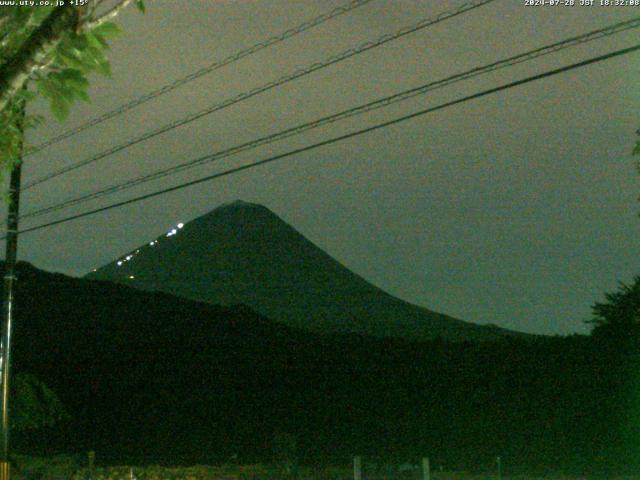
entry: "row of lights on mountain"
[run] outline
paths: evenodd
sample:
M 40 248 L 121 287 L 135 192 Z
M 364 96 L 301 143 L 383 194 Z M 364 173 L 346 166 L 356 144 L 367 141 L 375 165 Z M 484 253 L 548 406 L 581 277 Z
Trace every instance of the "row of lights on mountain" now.
M 124 258 L 118 261 L 117 264 L 118 267 L 123 265 L 125 263 L 132 260 L 140 251 L 139 249 L 133 253 L 128 255 Z M 184 225 L 183 223 L 178 223 L 176 227 L 171 229 L 166 235 L 166 237 L 170 237 L 176 235 L 179 229 L 183 229 Z M 151 242 L 150 241 L 149 246 L 155 246 L 158 242 L 158 240 L 155 240 Z M 133 274 L 128 277 L 130 279 L 134 279 Z

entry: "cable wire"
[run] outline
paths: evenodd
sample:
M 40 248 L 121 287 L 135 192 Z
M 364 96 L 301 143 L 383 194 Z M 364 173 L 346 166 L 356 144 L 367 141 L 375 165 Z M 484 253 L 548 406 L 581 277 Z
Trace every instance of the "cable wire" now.
M 354 0 L 347 4 L 320 15 L 308 21 L 289 29 L 282 33 L 224 58 L 161 87 L 126 103 L 116 108 L 46 141 L 28 149 L 27 155 L 31 155 L 101 123 L 124 113 L 134 108 L 180 87 L 192 81 L 242 59 L 313 28 L 336 17 L 351 11 L 372 1 L 373 0 Z
M 541 57 L 567 48 L 585 43 L 631 29 L 640 27 L 640 17 L 622 22 L 516 55 L 482 66 L 477 67 L 442 79 L 327 116 L 214 153 L 145 175 L 55 204 L 25 213 L 21 218 L 33 218 L 104 196 L 131 188 L 144 183 L 171 175 L 252 149 L 303 133 L 303 132 L 397 103 L 464 80 Z
M 484 5 L 496 0 L 474 0 L 463 4 L 459 7 L 442 13 L 432 18 L 424 19 L 410 26 L 403 28 L 392 34 L 387 34 L 375 40 L 364 43 L 325 60 L 297 70 L 276 80 L 243 93 L 178 120 L 146 133 L 127 142 L 106 150 L 89 158 L 62 168 L 28 183 L 23 187 L 23 191 L 69 172 L 90 164 L 142 142 L 192 122 L 213 113 L 297 79 L 387 43 Z
M 563 67 L 551 70 L 470 95 L 432 107 L 425 109 L 365 128 L 277 155 L 255 162 L 226 170 L 221 172 L 203 177 L 105 206 L 21 230 L 20 234 L 28 233 L 42 229 L 138 202 L 195 185 L 250 169 L 301 153 L 332 144 L 393 125 L 459 104 L 528 83 L 563 73 L 572 70 L 640 50 L 640 43 L 634 46 L 618 50 Z

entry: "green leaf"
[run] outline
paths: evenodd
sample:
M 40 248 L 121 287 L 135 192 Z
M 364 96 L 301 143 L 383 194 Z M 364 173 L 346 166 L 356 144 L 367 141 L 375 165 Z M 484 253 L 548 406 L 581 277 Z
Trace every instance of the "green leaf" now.
M 59 95 L 59 88 L 56 83 L 52 81 L 48 78 L 45 78 L 39 81 L 37 85 L 39 93 L 43 96 L 50 99 L 55 97 Z
M 20 89 L 14 96 L 15 101 L 19 102 L 23 101 L 27 102 L 34 99 L 36 97 L 35 96 L 34 92 L 24 89 Z
M 104 53 L 105 49 L 100 47 L 97 48 L 93 46 L 89 45 L 86 49 L 86 53 L 91 56 L 93 60 L 97 63 L 99 63 L 102 61 L 106 59 L 106 58 Z
M 70 44 L 75 48 L 81 50 L 85 49 L 88 45 L 88 40 L 85 35 L 79 35 L 73 32 L 70 32 L 69 35 Z
M 65 69 L 59 72 L 52 73 L 52 75 L 59 79 L 63 82 L 68 82 L 73 81 L 80 82 L 84 81 L 84 82 L 88 83 L 85 78 L 82 72 L 76 69 Z
M 73 102 L 76 96 L 82 98 L 74 89 L 64 84 L 60 77 L 60 73 L 50 73 L 46 78 L 38 82 L 38 89 L 42 96 L 47 97 L 50 101 L 50 107 L 54 117 L 60 121 L 64 120 L 67 116 L 69 112 L 70 106 Z
M 95 51 L 89 48 L 85 48 L 81 50 L 74 50 L 73 52 L 75 57 L 81 62 L 84 67 L 86 71 L 94 70 L 99 63 L 101 59 L 98 58 Z
M 95 35 L 99 35 L 105 38 L 114 37 L 122 34 L 122 31 L 115 22 L 106 22 L 90 30 Z
M 106 59 L 100 63 L 96 69 L 96 71 L 100 74 L 109 78 L 112 76 L 111 67 L 110 62 Z
M 640 155 L 640 140 L 638 141 L 637 141 L 632 153 L 634 155 Z
M 86 103 L 91 103 L 91 99 L 86 90 L 77 90 L 76 93 L 77 95 L 80 99 L 81 100 Z
M 86 92 L 89 86 L 89 83 L 87 79 L 83 77 L 79 78 L 67 79 L 64 84 L 78 92 Z
M 79 59 L 75 57 L 73 53 L 70 51 L 60 49 L 58 53 L 59 60 L 56 63 L 62 66 L 67 66 L 78 69 L 84 71 L 87 69 L 85 64 Z
M 138 9 L 140 11 L 143 13 L 145 13 L 146 9 L 144 2 L 144 0 L 135 0 L 135 5 Z
M 89 101 L 87 90 L 89 86 L 89 82 L 81 71 L 73 69 L 66 69 L 60 72 L 51 73 L 48 78 L 49 81 L 53 83 L 53 87 L 57 92 L 71 103 L 77 98 L 87 102 Z
M 58 121 L 63 121 L 67 118 L 69 111 L 70 104 L 62 97 L 57 96 L 52 98 L 50 103 L 51 111 Z
M 97 49 L 108 50 L 109 46 L 105 39 L 101 35 L 90 32 L 86 32 L 85 35 L 90 46 Z

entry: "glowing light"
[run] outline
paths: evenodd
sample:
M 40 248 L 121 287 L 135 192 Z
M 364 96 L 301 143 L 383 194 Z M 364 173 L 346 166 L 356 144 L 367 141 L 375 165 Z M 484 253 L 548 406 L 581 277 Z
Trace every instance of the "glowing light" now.
M 180 229 L 184 227 L 184 224 L 183 223 L 179 223 L 177 226 L 179 230 Z
M 134 258 L 133 257 L 132 255 L 128 255 L 126 258 L 127 261 L 132 259 L 130 258 Z
M 132 274 L 131 276 L 130 274 L 129 279 L 134 279 L 135 278 Z
M 122 261 L 118 261 L 117 264 L 119 266 L 121 266 L 123 262 Z
M 177 232 L 177 231 L 176 229 L 172 229 L 171 232 L 174 236 Z
M 149 244 L 150 246 L 154 246 L 155 243 L 154 242 L 150 242 Z

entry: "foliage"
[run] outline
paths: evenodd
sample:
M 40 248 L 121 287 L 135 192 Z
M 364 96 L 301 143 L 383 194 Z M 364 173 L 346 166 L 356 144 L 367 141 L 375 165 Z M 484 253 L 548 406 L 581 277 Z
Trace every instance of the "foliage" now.
M 34 126 L 37 122 L 38 118 L 34 117 L 25 117 L 23 113 L 23 107 L 28 100 L 33 98 L 33 93 L 23 89 L 0 115 L 0 160 L 2 168 L 11 170 L 19 159 L 22 148 L 23 136 L 22 132 L 29 122 Z
M 78 455 L 58 455 L 45 457 L 41 457 L 28 455 L 12 455 L 12 460 L 15 464 L 15 468 L 13 477 L 22 480 L 68 480 L 79 470 L 83 467 L 86 462 L 85 457 Z
M 99 2 L 94 1 L 83 7 L 65 6 L 77 9 L 78 17 L 75 27 L 62 30 L 48 49 L 40 51 L 42 58 L 23 59 L 21 47 L 33 41 L 42 26 L 58 7 L 32 7 L 20 6 L 0 11 L 0 81 L 4 80 L 1 75 L 6 72 L 6 67 L 17 62 L 37 64 L 29 72 L 28 89 L 19 90 L 0 111 L 0 172 L 11 169 L 21 156 L 20 147 L 25 130 L 43 121 L 41 116 L 28 115 L 22 120 L 22 106 L 39 95 L 48 100 L 51 112 L 60 122 L 66 118 L 73 103 L 79 100 L 89 103 L 88 86 L 88 75 L 93 72 L 107 76 L 111 76 L 111 67 L 106 55 L 109 48 L 108 41 L 121 33 L 119 26 L 109 20 L 119 12 L 119 8 L 128 4 L 128 0 L 121 0 L 112 9 L 101 15 L 96 15 L 96 6 Z M 144 0 L 137 0 L 133 2 L 140 11 L 145 12 Z
M 596 326 L 591 333 L 595 336 L 621 339 L 625 339 L 635 343 L 640 337 L 640 276 L 636 276 L 631 284 L 620 283 L 618 291 L 605 294 L 605 302 L 596 302 L 592 308 L 593 312 L 594 318 L 588 322 Z
M 15 54 L 26 40 L 36 29 L 52 12 L 54 6 L 42 6 L 38 8 L 34 8 L 25 6 L 14 6 L 0 11 L 0 58 L 8 59 Z
M 107 39 L 118 35 L 122 33 L 115 23 L 107 22 L 88 31 L 82 32 L 66 32 L 52 56 L 52 62 L 46 76 L 36 72 L 34 80 L 39 94 L 49 100 L 52 113 L 59 120 L 65 119 L 68 114 L 70 107 L 76 100 L 89 101 L 87 90 L 89 85 L 86 75 L 94 71 L 106 76 L 111 76 L 111 69 L 110 64 L 105 55 L 108 46 Z
M 52 426 L 58 422 L 70 418 L 55 393 L 36 377 L 29 374 L 17 374 L 13 382 L 14 395 L 12 397 L 11 414 L 12 429 L 18 431 L 35 429 Z

